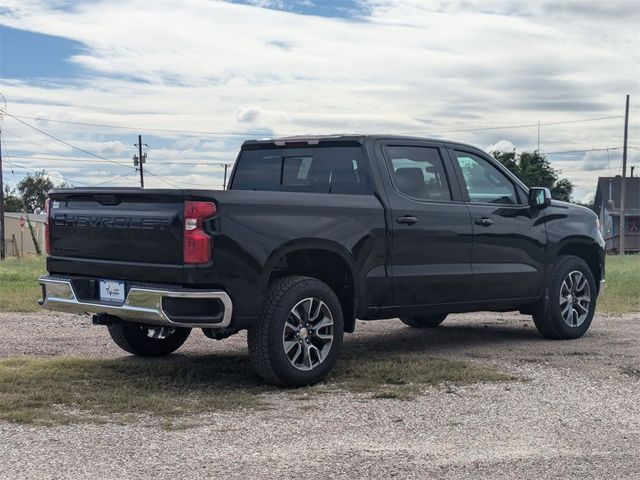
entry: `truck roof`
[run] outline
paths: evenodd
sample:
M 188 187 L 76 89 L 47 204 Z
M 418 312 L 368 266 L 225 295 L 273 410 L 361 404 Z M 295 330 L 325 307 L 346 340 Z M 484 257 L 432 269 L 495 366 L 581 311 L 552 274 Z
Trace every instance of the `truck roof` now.
M 282 137 L 254 139 L 243 142 L 242 147 L 251 146 L 265 146 L 269 145 L 280 146 L 284 146 L 288 144 L 306 144 L 313 145 L 321 143 L 336 143 L 340 142 L 364 144 L 368 140 L 378 140 L 383 139 L 413 141 L 426 141 L 451 144 L 479 149 L 477 147 L 464 143 L 440 138 L 387 134 L 326 134 L 324 135 L 302 135 Z

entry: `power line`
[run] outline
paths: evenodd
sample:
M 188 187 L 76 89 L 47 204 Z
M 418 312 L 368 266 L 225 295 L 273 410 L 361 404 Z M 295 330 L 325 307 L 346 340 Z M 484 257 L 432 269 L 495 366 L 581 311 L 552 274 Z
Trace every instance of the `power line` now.
M 232 132 L 210 131 L 203 131 L 172 129 L 126 126 L 121 125 L 71 121 L 19 115 L 14 115 L 0 109 L 2 111 L 16 120 L 20 119 L 24 119 L 74 125 L 107 128 L 169 133 L 222 136 L 237 136 L 246 137 L 266 135 L 273 136 L 273 132 Z M 596 117 L 574 120 L 526 124 L 509 125 L 490 127 L 479 127 L 458 129 L 437 131 L 426 131 L 398 132 L 395 134 L 428 134 L 451 133 L 482 131 L 536 127 L 541 126 L 549 126 L 588 122 L 615 119 L 623 118 L 623 116 L 619 116 Z
M 50 157 L 40 156 L 18 155 L 12 155 L 11 158 L 28 159 L 50 161 L 80 162 L 85 163 L 104 163 L 100 160 L 97 160 L 73 157 Z M 223 167 L 226 165 L 232 164 L 232 162 L 209 162 L 205 160 L 183 161 L 153 161 L 154 165 L 188 165 L 199 166 L 204 164 L 207 166 Z
M 606 148 L 596 148 L 577 150 L 571 150 L 551 152 L 542 152 L 543 154 L 548 155 L 557 154 L 578 153 L 582 153 L 596 151 L 606 151 L 619 150 L 624 148 L 622 147 L 610 147 Z M 629 150 L 630 149 L 640 150 L 640 147 L 632 146 L 628 146 Z
M 442 131 L 437 131 L 403 132 L 406 134 L 429 134 L 452 133 L 468 132 L 481 131 L 498 130 L 522 128 L 529 128 L 533 127 L 546 126 L 570 124 L 605 120 L 623 118 L 622 116 L 610 116 L 608 117 L 598 117 L 576 120 L 529 124 L 513 125 L 500 126 L 492 127 L 470 128 Z
M 25 138 L 13 132 L 6 129 L 4 129 L 4 132 L 16 137 L 19 138 L 25 142 L 29 143 L 40 148 L 56 153 L 54 150 L 46 146 Z
M 622 148 L 623 147 L 609 147 L 607 148 L 595 148 L 575 150 L 570 150 L 550 152 L 542 152 L 546 155 L 562 154 L 577 153 L 583 153 L 597 151 L 605 151 L 618 150 Z
M 0 108 L 0 113 L 3 113 L 26 126 L 73 149 L 106 162 L 135 169 L 135 167 L 107 158 L 76 146 L 24 121 L 20 118 L 68 124 L 99 127 L 104 128 L 135 129 L 146 131 L 153 131 L 184 134 L 211 135 L 239 135 L 243 136 L 260 135 L 259 133 L 219 132 L 161 129 L 131 127 L 127 126 L 56 120 L 10 114 L 4 109 Z M 583 119 L 529 124 L 511 125 L 490 127 L 470 128 L 425 132 L 403 132 L 407 134 L 431 134 L 465 132 L 483 131 L 522 128 L 570 124 L 623 118 L 619 116 L 610 116 L 608 117 L 596 117 Z M 582 153 L 592 151 L 604 151 L 615 150 L 622 147 L 612 147 L 608 148 L 595 148 L 579 150 L 568 150 L 545 153 L 549 155 L 555 155 L 573 153 Z M 196 160 L 192 162 L 169 161 L 165 162 L 153 162 L 158 164 L 177 165 L 200 165 L 208 162 Z M 56 159 L 49 157 L 39 157 L 43 160 L 49 161 L 90 162 L 97 163 L 97 160 L 85 159 Z M 152 176 L 157 178 L 165 184 L 178 188 L 172 181 L 165 177 L 148 172 Z M 54 151 L 49 148 L 26 139 L 14 133 L 8 132 L 27 142 L 49 150 Z M 229 164 L 222 162 L 216 164 L 225 168 L 225 174 Z M 38 159 L 38 157 L 19 157 L 27 159 Z M 190 185 L 211 186 L 202 184 L 195 184 L 188 182 Z M 128 175 L 122 175 L 117 179 Z M 80 183 L 88 184 L 76 181 L 75 183 Z
M 131 175 L 136 172 L 128 172 L 128 173 L 111 178 L 105 181 L 92 184 L 77 180 L 73 178 L 67 176 L 63 176 L 64 180 L 72 183 L 76 183 L 81 185 L 90 187 L 97 186 L 112 182 Z M 42 173 L 42 170 L 33 169 L 17 163 L 10 161 L 4 161 L 9 165 L 16 168 L 36 173 Z
M 157 175 L 153 173 L 147 169 L 146 171 L 148 175 L 150 175 L 153 177 L 157 178 L 164 183 L 174 188 L 176 188 L 180 189 L 181 187 L 177 185 L 170 180 L 164 177 Z
M 135 168 L 131 165 L 123 164 L 118 162 L 99 155 L 72 144 L 53 135 L 48 133 L 43 130 L 28 123 L 4 111 L 4 113 L 11 117 L 15 120 L 23 124 L 28 127 L 33 129 L 44 135 L 53 139 L 76 150 L 84 153 L 93 157 L 122 166 L 130 168 Z
M 42 170 L 39 170 L 23 166 L 23 165 L 14 162 L 8 161 L 4 162 L 13 167 L 21 169 L 25 171 L 28 171 L 36 173 L 42 173 Z M 91 185 L 84 182 L 75 180 L 70 178 L 66 178 L 71 182 L 76 183 L 87 186 L 91 186 Z
M 185 184 L 191 186 L 200 186 L 205 187 L 212 188 L 212 184 L 206 184 L 196 183 L 189 181 L 185 181 L 177 179 L 173 179 L 169 180 L 168 178 L 160 176 L 156 174 L 150 173 L 147 167 L 146 173 L 165 181 L 164 183 L 171 185 L 175 188 L 183 188 L 172 182 L 177 182 Z
M 137 127 L 120 125 L 70 121 L 20 115 L 13 115 L 1 109 L 0 110 L 15 119 L 28 119 L 38 121 L 51 122 L 65 124 L 106 128 L 132 130 L 137 130 L 153 132 L 173 133 L 180 134 L 212 135 L 217 136 L 249 136 L 272 135 L 272 132 L 253 132 L 249 133 L 235 132 L 196 131 L 190 130 L 168 129 L 144 127 Z
M 53 139 L 74 149 L 82 152 L 98 159 L 118 165 L 123 166 L 134 169 L 135 172 L 135 167 L 130 165 L 124 164 L 104 157 L 89 151 L 76 146 L 44 131 L 24 121 L 17 118 L 13 115 L 8 113 L 4 110 L 0 109 L 0 112 L 2 112 L 13 118 L 17 121 Z M 165 178 L 158 175 L 155 176 L 159 178 Z

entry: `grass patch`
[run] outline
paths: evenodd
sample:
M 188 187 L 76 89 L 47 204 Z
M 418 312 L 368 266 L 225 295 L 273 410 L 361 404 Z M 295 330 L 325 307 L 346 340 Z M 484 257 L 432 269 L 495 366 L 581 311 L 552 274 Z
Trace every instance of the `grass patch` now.
M 134 358 L 112 359 L 56 358 L 47 359 L 23 357 L 0 360 L 0 419 L 13 422 L 46 425 L 86 422 L 114 421 L 120 423 L 130 423 L 136 414 L 148 414 L 163 420 L 163 425 L 173 425 L 173 421 L 190 414 L 231 409 L 259 407 L 263 404 L 259 394 L 268 391 L 269 387 L 261 387 L 249 369 L 245 356 L 218 356 L 212 357 L 178 357 L 150 360 Z
M 130 423 L 139 421 L 141 415 L 149 415 L 162 429 L 177 430 L 195 426 L 190 415 L 234 409 L 268 407 L 269 393 L 284 393 L 289 401 L 301 408 L 309 408 L 308 400 L 319 394 L 345 391 L 368 395 L 372 398 L 410 399 L 420 394 L 428 385 L 512 380 L 511 376 L 458 361 L 425 357 L 419 354 L 398 354 L 389 359 L 382 351 L 380 355 L 370 354 L 366 357 L 352 355 L 340 360 L 335 371 L 324 386 L 288 390 L 282 390 L 263 384 L 252 371 L 246 355 L 222 355 L 195 357 L 174 356 L 163 359 L 122 358 L 118 359 L 48 358 L 19 357 L 0 360 L 0 420 L 37 425 L 57 425 L 73 423 Z
M 390 357 L 382 353 L 378 355 L 373 354 L 354 356 L 338 363 L 335 373 L 331 376 L 330 381 L 351 392 L 371 394 L 373 398 L 382 398 L 411 399 L 423 392 L 426 387 L 451 384 L 468 384 L 482 382 L 498 382 L 515 380 L 515 377 L 495 370 L 460 361 L 441 358 L 426 357 L 420 353 L 395 353 Z
M 640 255 L 626 255 L 624 258 L 616 255 L 608 255 L 605 260 L 606 286 L 604 295 L 599 298 L 597 309 L 598 313 L 610 314 L 614 315 L 635 312 L 640 312 Z
M 40 309 L 36 301 L 41 297 L 41 289 L 38 282 L 38 277 L 46 273 L 44 257 L 27 257 L 23 258 L 7 257 L 5 260 L 0 262 L 0 311 L 13 311 L 22 312 L 35 311 Z

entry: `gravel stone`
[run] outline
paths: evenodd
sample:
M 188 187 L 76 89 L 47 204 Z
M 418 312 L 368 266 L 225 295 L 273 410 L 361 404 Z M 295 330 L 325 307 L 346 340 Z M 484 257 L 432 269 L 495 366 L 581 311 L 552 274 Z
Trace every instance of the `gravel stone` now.
M 189 418 L 190 429 L 168 431 L 143 421 L 127 425 L 73 425 L 57 427 L 38 427 L 0 422 L 0 479 L 92 479 L 295 478 L 504 478 L 535 479 L 640 478 L 640 375 L 640 315 L 596 318 L 587 336 L 575 341 L 549 341 L 539 337 L 530 318 L 508 312 L 453 315 L 437 330 L 417 331 L 396 321 L 358 322 L 355 335 L 347 335 L 344 348 L 360 345 L 389 356 L 406 350 L 486 365 L 517 375 L 523 381 L 431 388 L 414 400 L 376 399 L 340 392 L 312 396 L 307 400 L 292 400 L 290 393 L 269 394 L 269 409 L 214 412 Z M 0 313 L 0 357 L 27 355 L 116 358 L 125 356 L 110 340 L 105 328 L 91 326 L 90 317 L 50 313 Z M 246 335 L 240 334 L 218 343 L 194 332 L 179 353 L 195 356 L 246 349 Z

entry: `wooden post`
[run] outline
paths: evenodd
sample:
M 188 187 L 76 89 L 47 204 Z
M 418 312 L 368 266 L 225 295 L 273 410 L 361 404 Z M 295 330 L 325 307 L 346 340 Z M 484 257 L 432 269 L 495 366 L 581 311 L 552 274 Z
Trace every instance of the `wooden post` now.
M 622 173 L 620 193 L 621 196 L 620 201 L 619 246 L 619 255 L 624 255 L 626 247 L 625 244 L 625 206 L 626 184 L 627 149 L 628 137 L 629 98 L 627 93 L 626 99 L 624 130 L 622 169 Z
M 12 234 L 11 242 L 13 247 L 14 256 L 16 257 L 20 257 L 20 251 L 19 251 L 17 239 L 16 240 L 15 234 Z

